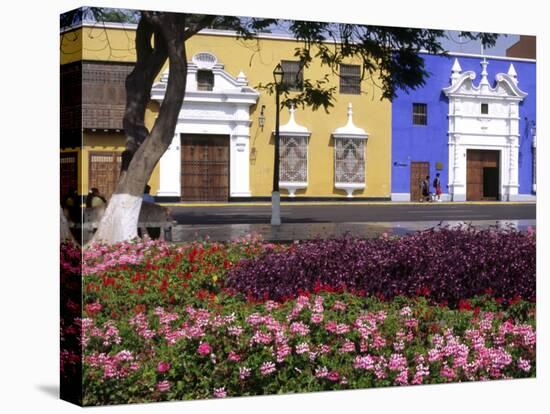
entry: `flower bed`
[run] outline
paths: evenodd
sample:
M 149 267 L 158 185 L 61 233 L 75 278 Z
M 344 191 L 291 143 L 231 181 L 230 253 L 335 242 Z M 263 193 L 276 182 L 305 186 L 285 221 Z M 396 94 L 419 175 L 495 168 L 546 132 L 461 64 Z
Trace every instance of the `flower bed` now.
M 357 239 L 351 238 L 305 241 L 292 246 L 288 251 L 271 253 L 243 261 L 227 275 L 227 286 L 252 298 L 282 300 L 295 296 L 300 292 L 339 291 L 347 290 L 363 295 L 376 295 L 386 298 L 391 298 L 397 295 L 425 295 L 436 301 L 457 305 L 459 300 L 488 292 L 505 299 L 521 298 L 535 300 L 536 250 L 535 234 L 512 230 L 506 231 L 465 229 L 457 230 L 444 228 L 425 231 L 397 238 Z
M 529 377 L 535 375 L 535 350 L 534 308 L 529 302 L 519 302 L 503 310 L 495 301 L 485 298 L 473 299 L 477 311 L 464 311 L 429 305 L 425 299 L 412 300 L 400 297 L 388 303 L 374 299 L 361 299 L 352 295 L 326 293 L 309 297 L 302 296 L 281 305 L 275 302 L 245 305 L 231 300 L 212 308 L 185 306 L 145 308 L 114 319 L 99 306 L 87 312 L 82 322 L 83 333 L 85 404 L 100 404 L 284 393 L 447 382 Z
M 269 273 L 269 260 L 289 258 L 285 263 L 304 262 L 301 268 L 287 270 L 300 273 L 300 269 L 317 267 L 319 261 L 331 269 L 329 246 L 342 255 L 363 254 L 363 246 L 409 242 L 421 250 L 431 245 L 424 232 L 414 239 L 381 239 L 366 241 L 350 239 L 282 246 L 249 239 L 227 244 L 200 242 L 180 246 L 150 241 L 125 243 L 114 246 L 96 246 L 83 252 L 83 318 L 64 321 L 62 327 L 64 341 L 74 343 L 74 336 L 82 332 L 84 404 L 91 405 L 283 393 L 527 377 L 534 377 L 536 367 L 535 304 L 516 296 L 487 293 L 457 296 L 453 303 L 445 304 L 446 297 L 426 289 L 419 295 L 388 293 L 385 298 L 361 292 L 354 286 L 304 284 L 302 294 L 281 296 L 279 301 L 267 300 L 246 290 L 239 292 L 232 285 L 237 275 L 248 277 L 242 270 L 253 264 Z M 518 266 L 530 262 L 524 255 L 534 241 L 534 236 L 509 232 L 501 235 L 505 240 L 488 242 L 491 248 L 517 246 Z M 502 291 L 524 292 L 529 276 L 517 277 L 513 266 L 499 284 Z M 67 251 L 62 257 L 65 281 L 71 278 L 66 273 L 77 272 L 80 256 L 66 246 Z M 410 293 L 410 279 L 401 277 L 400 292 Z M 430 234 L 440 247 L 441 237 L 451 237 L 447 232 Z M 318 254 L 299 255 L 314 247 L 325 246 Z M 469 246 L 474 249 L 477 234 L 455 234 L 473 240 Z M 484 273 L 493 275 L 496 262 L 488 262 Z M 64 355 L 65 366 L 70 363 L 76 354 Z M 407 262 L 401 270 L 418 268 Z M 456 251 L 443 251 L 452 257 Z M 247 278 L 252 287 L 256 279 Z M 277 277 L 287 280 L 284 272 Z M 464 251 L 468 245 L 462 238 Z M 272 280 L 276 287 L 280 281 Z

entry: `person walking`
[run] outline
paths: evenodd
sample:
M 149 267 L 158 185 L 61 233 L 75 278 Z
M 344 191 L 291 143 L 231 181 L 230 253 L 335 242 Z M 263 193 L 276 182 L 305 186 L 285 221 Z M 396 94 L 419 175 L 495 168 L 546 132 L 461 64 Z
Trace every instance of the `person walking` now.
M 434 191 L 436 199 L 437 202 L 441 202 L 441 186 L 440 173 L 436 173 L 436 177 L 434 179 L 433 183 Z
M 421 183 L 421 192 L 422 196 L 421 201 L 429 201 L 431 200 L 429 188 L 430 179 L 429 174 Z

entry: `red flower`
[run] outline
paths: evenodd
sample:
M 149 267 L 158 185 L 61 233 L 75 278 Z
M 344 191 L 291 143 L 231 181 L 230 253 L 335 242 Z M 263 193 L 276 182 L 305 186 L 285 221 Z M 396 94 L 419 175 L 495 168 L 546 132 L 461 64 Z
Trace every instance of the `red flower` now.
M 465 310 L 471 311 L 473 309 L 471 303 L 466 299 L 460 299 L 458 306 L 458 309 L 462 311 L 466 311 Z

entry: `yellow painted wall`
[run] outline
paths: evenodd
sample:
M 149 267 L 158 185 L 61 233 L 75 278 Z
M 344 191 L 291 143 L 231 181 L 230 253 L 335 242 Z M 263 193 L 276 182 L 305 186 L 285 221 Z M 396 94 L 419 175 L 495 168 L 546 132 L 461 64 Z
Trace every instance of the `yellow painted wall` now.
M 369 136 L 366 146 L 366 189 L 354 192 L 354 197 L 390 197 L 391 147 L 391 102 L 380 99 L 381 91 L 369 81 L 362 81 L 362 95 L 336 94 L 335 105 L 327 115 L 322 108 L 316 111 L 298 108 L 295 121 L 312 131 L 308 149 L 308 186 L 306 190 L 297 191 L 297 196 L 329 197 L 345 197 L 346 192 L 334 189 L 334 145 L 331 133 L 337 128 L 344 126 L 347 121 L 347 105 L 351 102 L 353 106 L 355 125 L 366 130 Z M 188 61 L 195 53 L 206 51 L 214 54 L 227 72 L 235 77 L 243 70 L 253 88 L 271 81 L 273 69 L 280 60 L 294 60 L 294 50 L 298 45 L 295 41 L 274 39 L 238 40 L 233 37 L 207 34 L 193 36 L 187 43 Z M 259 102 L 251 108 L 250 157 L 250 188 L 253 196 L 270 196 L 272 185 L 274 148 L 272 134 L 275 127 L 275 97 L 260 90 Z M 81 54 L 83 60 L 135 61 L 134 34 L 131 30 L 94 28 L 87 27 L 77 32 L 81 35 L 74 43 L 82 42 Z M 329 70 L 316 64 L 305 70 L 304 79 L 321 79 Z M 265 105 L 266 122 L 263 131 L 258 124 L 258 118 L 261 106 Z M 73 46 L 62 47 L 61 63 L 72 61 L 77 53 L 64 55 L 62 50 L 73 50 Z M 145 123 L 150 126 L 154 118 L 155 108 L 151 108 Z M 288 121 L 288 111 L 281 111 L 281 126 Z M 154 177 L 151 186 L 158 189 L 158 166 Z M 332 86 L 338 87 L 338 77 L 332 76 Z M 69 37 L 66 33 L 62 44 L 67 44 Z

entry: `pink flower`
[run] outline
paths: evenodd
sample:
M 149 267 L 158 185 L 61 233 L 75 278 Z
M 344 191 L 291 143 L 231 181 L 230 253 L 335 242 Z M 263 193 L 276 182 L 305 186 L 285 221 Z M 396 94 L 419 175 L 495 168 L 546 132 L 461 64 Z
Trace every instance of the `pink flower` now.
M 372 356 L 368 355 L 366 356 L 358 356 L 355 358 L 354 367 L 356 369 L 360 369 L 369 370 L 374 369 L 374 359 Z
M 333 304 L 332 309 L 332 310 L 339 311 L 344 311 L 346 308 L 347 307 L 345 303 L 341 301 L 338 300 Z
M 291 354 L 292 350 L 290 346 L 286 343 L 281 343 L 278 347 L 276 354 L 276 358 L 279 363 L 283 362 L 287 356 Z
M 303 342 L 296 346 L 296 352 L 297 354 L 301 354 L 306 353 L 310 351 L 309 344 Z
M 441 376 L 445 377 L 448 380 L 446 381 L 451 381 L 456 377 L 456 373 L 455 372 L 452 368 L 448 367 L 445 363 L 440 372 Z
M 395 379 L 395 383 L 398 385 L 407 385 L 408 383 L 408 373 L 407 369 L 403 369 L 405 370 L 400 371 L 396 378 Z
M 388 364 L 388 368 L 392 371 L 402 371 L 406 369 L 407 367 L 407 361 L 405 357 L 403 355 L 399 354 L 392 354 L 390 357 Z
M 239 355 L 233 351 L 231 351 L 228 356 L 228 360 L 235 362 L 237 362 L 241 359 Z
M 321 313 L 313 313 L 311 317 L 311 323 L 318 324 L 322 322 L 324 317 L 325 316 Z
M 524 359 L 520 357 L 517 364 L 520 369 L 526 372 L 529 372 L 531 368 L 531 365 L 529 361 Z
M 262 363 L 262 364 L 260 368 L 261 374 L 264 376 L 266 376 L 272 373 L 276 370 L 275 363 L 269 361 Z
M 336 371 L 330 371 L 327 375 L 326 377 L 331 381 L 337 382 L 340 378 L 340 376 L 338 372 Z
M 86 312 L 92 315 L 101 311 L 103 307 L 100 302 L 96 302 L 94 303 L 90 303 L 85 305 L 85 308 Z
M 250 376 L 251 372 L 251 369 L 247 367 L 239 367 L 239 377 L 242 381 L 243 380 Z
M 222 388 L 218 388 L 214 389 L 213 396 L 216 398 L 225 398 L 227 395 L 226 391 L 224 387 L 220 387 Z
M 308 326 L 301 322 L 293 322 L 290 326 L 290 332 L 296 334 L 300 336 L 306 336 L 309 332 L 309 328 Z
M 165 392 L 169 390 L 170 388 L 170 384 L 169 382 L 165 380 L 166 381 L 162 381 L 158 383 L 157 384 L 157 390 L 161 392 Z
M 355 346 L 354 342 L 350 341 L 351 340 L 346 340 L 339 350 L 340 353 L 346 353 L 355 352 Z
M 168 371 L 171 367 L 170 363 L 163 361 L 162 361 L 158 363 L 157 368 L 157 372 L 162 373 L 164 373 Z
M 320 367 L 315 370 L 315 377 L 318 378 L 326 378 L 329 372 L 327 368 L 325 367 Z
M 208 342 L 203 342 L 199 345 L 198 349 L 198 353 L 202 356 L 205 356 L 211 353 L 212 349 Z

